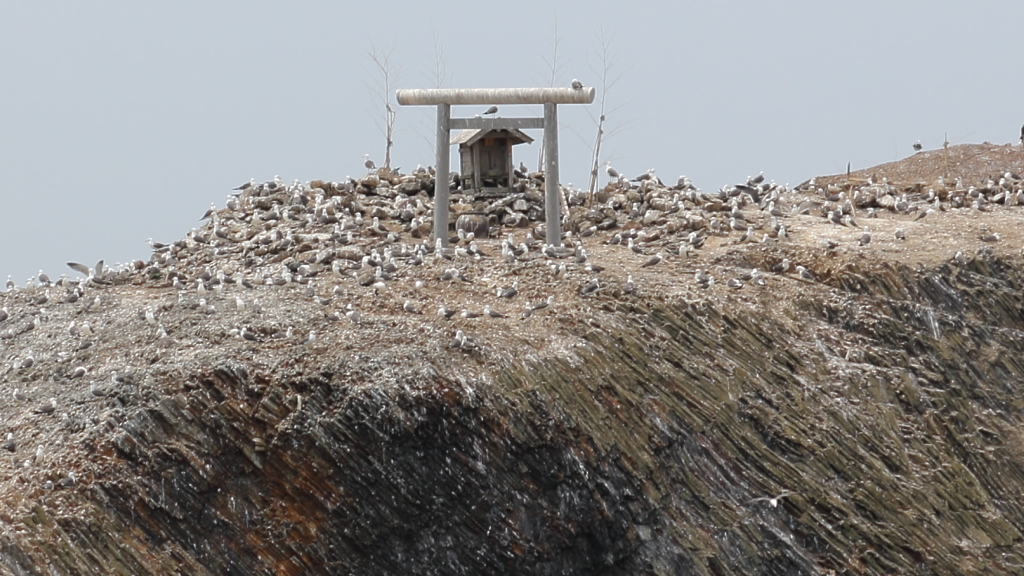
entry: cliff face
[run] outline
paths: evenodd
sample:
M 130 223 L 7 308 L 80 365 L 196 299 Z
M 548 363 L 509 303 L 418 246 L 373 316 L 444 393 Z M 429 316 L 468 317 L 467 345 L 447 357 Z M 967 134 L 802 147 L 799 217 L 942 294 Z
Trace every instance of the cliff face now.
M 576 291 L 591 278 L 579 270 L 552 276 L 546 260 L 505 264 L 480 260 L 463 267 L 473 282 L 454 286 L 435 280 L 451 263 L 429 261 L 405 273 L 429 280 L 423 287 L 389 285 L 383 292 L 340 278 L 341 294 L 319 279 L 312 298 L 298 285 L 244 287 L 229 284 L 197 305 L 193 290 L 179 296 L 165 277 L 141 273 L 91 288 L 85 302 L 39 305 L 21 290 L 4 294 L 5 389 L 31 390 L 32 400 L 14 400 L 1 409 L 18 445 L 0 464 L 0 567 L 12 574 L 834 574 L 1011 574 L 1024 567 L 1024 448 L 1021 430 L 1024 384 L 1024 264 L 1007 237 L 991 245 L 974 240 L 945 245 L 919 238 L 929 233 L 973 235 L 978 225 L 1010 230 L 1019 213 L 1007 208 L 979 222 L 953 210 L 925 222 L 877 220 L 873 227 L 904 226 L 912 233 L 906 241 L 878 239 L 863 247 L 845 238 L 859 232 L 794 215 L 790 240 L 738 245 L 712 236 L 702 252 L 643 268 L 644 258 L 595 237 L 590 260 L 605 264 L 601 289 L 584 297 Z M 424 307 L 489 302 L 510 317 L 452 318 L 406 312 L 402 300 Z M 730 289 L 724 278 L 755 267 L 765 271 L 785 259 L 805 263 L 813 279 L 781 271 Z M 556 302 L 524 319 L 510 310 L 549 296 Z M 324 316 L 347 302 L 362 313 L 358 323 Z M 94 338 L 66 335 L 71 320 L 90 323 Z M 720 276 L 706 289 L 692 279 L 697 265 Z M 521 293 L 507 300 L 493 294 L 516 279 Z M 33 413 L 49 395 L 58 398 L 53 413 Z M 90 367 L 86 377 L 69 378 L 78 364 Z M 456 328 L 468 338 L 458 346 L 451 341 Z M 839 246 L 820 247 L 821 233 Z

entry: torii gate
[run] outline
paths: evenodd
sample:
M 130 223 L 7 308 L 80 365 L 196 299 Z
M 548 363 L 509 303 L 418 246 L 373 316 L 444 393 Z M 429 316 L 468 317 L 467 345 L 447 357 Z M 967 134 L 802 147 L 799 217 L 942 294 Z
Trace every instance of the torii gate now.
M 435 178 L 434 237 L 441 239 L 443 246 L 448 244 L 450 136 L 451 129 L 544 129 L 543 137 L 545 156 L 545 211 L 547 244 L 561 247 L 561 223 L 558 166 L 558 137 L 557 104 L 589 104 L 595 100 L 595 87 L 585 87 L 580 89 L 568 88 L 455 89 L 412 89 L 398 90 L 396 96 L 400 105 L 437 105 L 436 173 Z M 451 105 L 507 105 L 544 104 L 544 116 L 539 118 L 451 118 Z

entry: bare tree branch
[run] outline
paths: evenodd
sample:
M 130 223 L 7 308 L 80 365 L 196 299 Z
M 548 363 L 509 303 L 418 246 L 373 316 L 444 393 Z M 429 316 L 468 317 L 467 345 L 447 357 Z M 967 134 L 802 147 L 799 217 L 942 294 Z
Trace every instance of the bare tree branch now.
M 384 167 L 390 169 L 396 111 L 396 107 L 392 102 L 392 89 L 400 73 L 400 67 L 393 62 L 396 41 L 386 48 L 378 48 L 371 40 L 371 50 L 366 57 L 373 63 L 376 72 L 373 74 L 372 91 L 378 95 L 381 112 L 381 117 L 374 115 L 375 121 L 384 134 L 386 143 Z M 375 120 L 380 117 L 381 121 Z
M 451 79 L 448 74 L 444 56 L 443 39 L 436 29 L 432 28 L 433 46 L 433 60 L 432 67 L 424 65 L 426 81 L 436 88 L 444 88 L 446 84 L 451 86 Z M 421 107 L 416 113 L 418 127 L 415 131 L 427 147 L 432 150 L 436 145 L 436 133 L 435 116 L 429 112 L 433 110 L 428 107 Z
M 434 59 L 434 80 L 435 88 L 443 88 L 444 82 L 447 76 L 447 72 L 444 60 L 444 54 L 442 41 L 440 36 L 435 29 L 433 33 Z
M 592 203 L 596 191 L 602 146 L 613 136 L 622 132 L 631 122 L 620 122 L 611 130 L 606 130 L 605 125 L 609 116 L 617 112 L 625 105 L 623 103 L 609 109 L 608 100 L 608 94 L 623 79 L 623 73 L 617 71 L 617 60 L 611 46 L 613 38 L 607 35 L 602 25 L 599 30 L 594 52 L 595 63 L 588 55 L 588 64 L 592 73 L 598 78 L 599 94 L 599 108 L 597 117 L 589 108 L 587 112 L 596 127 L 596 135 L 591 149 L 592 153 L 591 168 L 588 189 L 588 204 Z
M 554 87 L 557 77 L 562 70 L 563 66 L 559 58 L 560 37 L 558 29 L 557 12 L 554 17 L 553 26 L 553 33 L 551 45 L 551 55 L 550 59 L 542 56 L 542 59 L 547 66 L 549 74 L 548 83 L 548 87 Z M 545 150 L 543 140 L 539 149 L 538 164 L 538 171 L 543 171 Z

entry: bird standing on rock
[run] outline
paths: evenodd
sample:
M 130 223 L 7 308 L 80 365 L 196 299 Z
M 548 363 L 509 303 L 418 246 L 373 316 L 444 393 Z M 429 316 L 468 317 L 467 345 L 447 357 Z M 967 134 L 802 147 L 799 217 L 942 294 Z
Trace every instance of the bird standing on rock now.
M 369 154 L 363 154 L 364 162 L 364 166 L 369 170 L 374 170 L 376 167 L 374 161 L 370 159 Z
M 748 227 L 738 222 L 735 217 L 730 217 L 729 222 L 729 226 L 732 230 L 741 231 L 747 231 Z
M 698 285 L 706 289 L 714 284 L 714 277 L 710 274 L 706 274 L 701 270 L 697 270 L 694 275 L 694 278 Z
M 499 108 L 495 105 L 490 106 L 484 113 L 483 111 L 483 115 L 493 115 L 497 113 Z
M 466 341 L 466 338 L 462 330 L 457 330 L 456 334 L 452 341 L 449 345 L 450 348 L 462 348 Z
M 40 406 L 34 410 L 34 413 L 41 414 L 49 414 L 54 412 L 56 408 L 56 402 L 55 398 L 50 398 L 49 402 Z
M 656 265 L 661 262 L 662 258 L 662 254 L 659 252 L 653 256 L 640 267 L 648 267 Z
M 514 281 L 511 287 L 503 289 L 498 288 L 497 294 L 499 297 L 506 298 L 512 298 L 518 294 L 518 282 Z
M 585 296 L 593 293 L 600 289 L 599 281 L 596 278 L 589 283 L 581 288 L 580 293 L 583 296 Z
M 921 151 L 923 147 L 920 141 L 920 139 L 913 144 L 913 148 L 915 152 L 919 152 Z
M 812 281 L 816 280 L 815 276 L 808 269 L 801 265 L 797 265 L 796 268 L 797 272 L 801 278 Z

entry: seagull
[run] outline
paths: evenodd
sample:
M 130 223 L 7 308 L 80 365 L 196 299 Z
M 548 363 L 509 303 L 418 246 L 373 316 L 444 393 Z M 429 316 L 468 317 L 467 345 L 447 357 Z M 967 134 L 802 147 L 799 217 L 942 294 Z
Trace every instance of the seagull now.
M 1021 131 L 1020 143 L 1024 144 L 1024 126 L 1022 126 Z
M 351 308 L 351 304 L 350 303 L 349 308 L 345 313 L 345 316 L 352 322 L 357 325 L 359 325 L 361 320 L 361 314 L 356 310 Z
M 256 333 L 252 332 L 247 326 L 243 326 L 239 334 L 242 339 L 253 342 L 258 342 L 260 341 Z
M 648 267 L 656 265 L 662 261 L 662 254 L 659 252 L 653 256 L 643 264 L 642 263 L 641 267 Z
M 813 273 L 801 265 L 797 265 L 796 270 L 800 277 L 812 281 L 816 279 Z
M 514 281 L 511 287 L 503 289 L 499 289 L 497 293 L 499 297 L 506 298 L 511 298 L 515 297 L 518 293 L 518 282 Z
M 93 271 L 88 267 L 82 264 L 75 262 L 67 262 L 67 266 L 80 273 L 88 277 L 92 278 Z
M 575 90 L 580 90 L 583 88 L 583 84 L 577 79 L 573 79 L 571 83 L 571 87 Z M 1022 135 L 1024 135 L 1024 132 L 1022 132 Z
M 599 290 L 600 286 L 598 280 L 594 279 L 589 283 L 581 288 L 580 293 L 583 297 L 584 296 L 591 294 Z
M 29 401 L 31 398 L 16 388 L 13 393 L 14 399 L 20 402 Z
M 471 319 L 478 318 L 482 315 L 480 313 L 474 312 L 467 310 L 463 310 L 461 314 L 461 318 Z
M 439 305 L 438 314 L 439 316 L 443 316 L 444 318 L 449 319 L 453 316 L 458 312 L 456 309 L 450 309 L 443 305 Z
M 457 330 L 456 334 L 449 346 L 451 348 L 461 348 L 465 344 L 466 338 L 464 334 L 461 330 Z
M 863 246 L 869 244 L 871 240 L 871 236 L 869 228 L 864 228 L 864 232 L 859 240 L 860 245 Z
M 921 151 L 923 147 L 920 141 L 920 139 L 913 144 L 913 148 L 915 152 L 919 152 Z
M 0 446 L 4 449 L 10 452 L 14 452 L 16 449 L 16 445 L 15 441 L 13 437 L 13 433 L 8 432 L 6 439 Z
M 997 233 L 991 233 L 987 232 L 980 235 L 979 239 L 985 242 L 996 242 L 1000 240 L 1000 235 Z
M 21 361 L 19 365 L 19 369 L 27 369 L 31 368 L 34 364 L 34 358 L 30 355 Z
M 492 309 L 491 309 L 489 305 L 485 305 L 484 310 L 484 314 L 494 318 L 505 318 L 506 315 Z
M 483 115 L 493 115 L 497 113 L 499 108 L 495 105 L 490 106 L 484 113 L 483 111 Z
M 632 294 L 636 291 L 636 287 L 633 278 L 631 274 L 627 274 L 627 281 L 623 284 L 622 288 L 622 292 L 626 294 Z
M 406 300 L 403 305 L 403 311 L 414 314 L 422 314 L 422 311 L 415 307 L 410 300 Z
M 701 287 L 706 289 L 714 284 L 714 277 L 710 274 L 705 274 L 702 269 L 695 272 L 694 279 Z
M 69 375 L 69 379 L 75 379 L 83 376 L 87 374 L 88 370 L 85 366 L 77 366 Z
M 606 161 L 606 171 L 608 175 L 612 179 L 618 179 L 620 175 L 611 165 L 610 161 Z
M 547 299 L 539 303 L 535 304 L 531 306 L 531 310 L 535 310 L 534 311 L 543 309 L 553 305 L 555 299 L 553 295 L 549 295 Z
M 2 322 L 8 319 L 9 315 L 9 311 L 7 307 L 2 307 L 4 308 L 0 308 L 0 322 Z
M 364 160 L 364 165 L 367 169 L 368 170 L 374 170 L 376 167 L 374 162 L 370 158 L 368 154 L 364 154 L 363 156 Z
M 76 483 L 73 473 L 69 473 L 68 476 L 63 477 L 58 480 L 57 484 L 59 487 L 68 488 L 73 487 Z
M 255 181 L 254 178 L 250 178 L 249 182 L 248 182 L 237 187 L 232 189 L 235 190 L 244 191 L 250 188 L 255 185 Z
M 49 414 L 54 412 L 56 408 L 56 398 L 50 398 L 49 402 L 40 406 L 34 410 L 34 413 L 41 414 Z
M 726 284 L 728 287 L 738 289 L 744 286 L 743 282 L 737 278 L 730 278 Z
M 894 234 L 894 238 L 898 240 L 906 240 L 906 235 L 905 231 L 901 228 L 899 228 L 895 230 Z
M 216 213 L 216 207 L 214 203 L 211 203 L 211 207 L 210 208 L 200 219 L 200 221 L 203 220 L 210 218 Z

